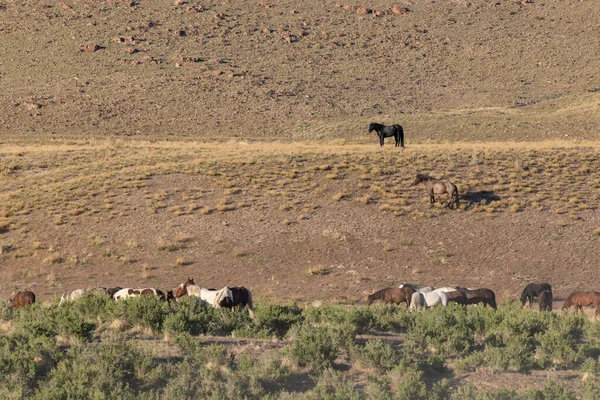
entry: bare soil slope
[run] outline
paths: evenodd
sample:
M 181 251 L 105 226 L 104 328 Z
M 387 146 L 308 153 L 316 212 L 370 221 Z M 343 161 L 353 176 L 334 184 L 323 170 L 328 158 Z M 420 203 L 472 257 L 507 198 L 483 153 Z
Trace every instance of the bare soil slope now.
M 409 143 L 466 140 L 535 140 L 553 138 L 597 138 L 600 96 L 598 19 L 600 5 L 593 1 L 471 1 L 439 2 L 331 1 L 225 2 L 141 0 L 137 1 L 87 1 L 67 0 L 60 2 L 29 0 L 0 2 L 0 134 L 25 134 L 31 139 L 49 136 L 132 135 L 159 137 L 170 135 L 207 139 L 228 137 L 294 139 L 341 138 L 371 142 L 365 131 L 369 121 L 404 123 Z
M 416 146 L 401 152 L 391 147 L 382 151 L 371 146 L 233 143 L 223 144 L 116 142 L 42 146 L 6 146 L 2 155 L 2 193 L 0 294 L 7 297 L 13 290 L 31 288 L 43 301 L 77 287 L 108 286 L 173 288 L 190 277 L 203 286 L 243 285 L 252 288 L 256 296 L 284 300 L 362 302 L 372 290 L 406 281 L 437 286 L 461 285 L 493 288 L 500 300 L 517 297 L 525 283 L 548 280 L 555 288 L 555 299 L 559 302 L 574 289 L 597 289 L 599 256 L 598 246 L 600 193 L 600 176 L 596 167 L 598 146 L 575 147 L 547 144 L 512 146 Z M 444 209 L 440 201 L 432 208 L 424 187 L 410 188 L 416 171 L 449 177 L 458 184 L 462 202 L 458 210 Z

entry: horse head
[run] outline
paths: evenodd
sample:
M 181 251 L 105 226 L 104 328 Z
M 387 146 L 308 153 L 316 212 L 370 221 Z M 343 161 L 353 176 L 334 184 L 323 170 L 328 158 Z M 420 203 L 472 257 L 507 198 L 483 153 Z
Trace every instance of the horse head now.
M 195 283 L 193 279 L 194 278 L 188 278 L 186 282 L 185 281 L 185 286 L 190 285 L 195 285 Z
M 411 187 L 415 186 L 422 182 L 427 181 L 432 179 L 429 175 L 425 174 L 417 174 L 415 180 L 410 186 Z
M 368 295 L 367 304 L 367 305 L 371 305 L 374 302 L 373 295 Z

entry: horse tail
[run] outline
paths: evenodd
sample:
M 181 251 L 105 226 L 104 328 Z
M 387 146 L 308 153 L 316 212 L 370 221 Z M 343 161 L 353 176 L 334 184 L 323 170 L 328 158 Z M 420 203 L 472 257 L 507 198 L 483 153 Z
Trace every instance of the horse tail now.
M 454 193 L 455 201 L 457 208 L 461 205 L 460 204 L 458 188 L 455 184 L 455 189 Z
M 65 297 L 64 292 L 61 296 L 61 298 L 59 304 L 60 306 L 64 301 L 65 303 Z
M 399 134 L 401 143 L 401 147 L 405 148 L 404 147 L 404 135 L 402 126 L 399 126 Z
M 254 309 L 252 295 L 250 290 L 246 288 L 247 294 L 248 296 L 247 305 L 250 318 L 253 319 L 254 317 Z
M 492 290 L 491 293 L 491 297 L 489 305 L 490 303 L 490 305 L 493 309 L 497 309 L 497 306 L 495 296 L 495 294 Z

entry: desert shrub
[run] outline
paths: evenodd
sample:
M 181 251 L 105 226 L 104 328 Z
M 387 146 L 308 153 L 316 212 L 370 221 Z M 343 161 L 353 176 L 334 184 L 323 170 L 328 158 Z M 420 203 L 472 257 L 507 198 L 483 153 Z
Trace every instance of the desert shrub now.
M 166 316 L 164 322 L 164 330 L 170 333 L 175 334 L 184 332 L 188 332 L 195 335 L 209 333 L 211 329 L 211 323 L 215 318 L 216 310 L 194 297 L 188 296 L 180 298 L 176 303 L 171 304 L 171 313 Z
M 270 337 L 275 336 L 279 338 L 283 338 L 291 327 L 302 322 L 304 318 L 302 313 L 302 309 L 295 304 L 287 305 L 280 305 L 272 303 L 264 303 L 260 302 L 255 309 L 255 316 L 252 331 L 248 333 L 256 337 Z
M 133 383 L 141 392 L 156 385 L 156 380 L 152 378 L 155 361 L 149 353 L 137 349 L 132 343 L 123 342 L 119 343 L 94 343 L 71 347 L 64 360 L 57 364 L 50 374 L 49 379 L 42 384 L 34 397 L 40 399 L 81 398 L 133 398 L 136 393 L 132 387 Z
M 218 309 L 214 309 L 213 317 L 210 323 L 210 329 L 213 334 L 217 334 L 228 335 L 235 331 L 240 332 L 248 332 L 248 328 L 252 321 L 247 313 L 238 310 L 225 308 Z M 253 336 L 251 333 L 247 336 Z
M 352 353 L 352 357 L 367 366 L 375 368 L 382 371 L 390 370 L 397 366 L 399 361 L 399 353 L 388 343 L 378 339 L 374 340 L 368 340 L 364 346 L 355 346 Z
M 483 350 L 474 352 L 457 362 L 456 368 L 460 370 L 473 370 L 480 366 L 484 366 L 506 370 L 522 372 L 527 371 L 537 366 L 534 356 L 535 342 L 533 338 L 522 336 L 511 336 L 504 340 L 496 346 L 488 346 Z
M 83 317 L 90 319 L 95 319 L 99 318 L 103 321 L 109 320 L 114 313 L 116 308 L 118 307 L 115 301 L 107 295 L 93 294 L 88 293 L 79 299 L 71 302 L 66 302 L 61 305 L 61 307 L 71 307 L 78 311 Z
M 315 386 L 311 393 L 307 393 L 306 399 L 325 400 L 357 400 L 361 398 L 360 394 L 355 390 L 353 385 L 344 378 L 341 373 L 328 369 L 327 369 L 317 378 Z
M 397 391 L 394 398 L 404 400 L 426 399 L 427 393 L 427 389 L 425 383 L 421 379 L 421 373 L 414 371 L 408 371 L 403 374 L 401 381 L 398 384 Z
M 36 303 L 30 306 L 20 308 L 16 311 L 16 315 L 13 320 L 15 323 L 17 332 L 22 332 L 35 337 L 40 336 L 44 336 L 49 338 L 53 338 L 58 334 L 59 330 L 54 318 L 53 313 L 48 311 L 49 310 L 40 303 Z
M 60 333 L 71 336 L 83 341 L 89 340 L 92 336 L 97 324 L 87 322 L 81 314 L 73 307 L 62 307 L 58 306 L 52 308 L 47 311 L 55 321 Z
M 9 321 L 13 319 L 15 315 L 15 309 L 10 305 L 8 301 L 2 301 L 4 302 L 0 302 L 0 320 Z
M 260 398 L 267 394 L 266 387 L 273 387 L 290 374 L 288 370 L 281 366 L 281 362 L 270 358 L 254 360 L 250 357 L 243 356 L 237 361 L 232 353 L 228 352 L 227 347 L 219 344 L 203 345 L 199 340 L 188 334 L 182 334 L 177 337 L 176 341 L 180 347 L 183 358 L 183 362 L 169 366 L 169 379 L 165 387 L 160 392 L 161 398 Z
M 121 319 L 133 325 L 138 325 L 150 328 L 155 332 L 161 332 L 166 315 L 170 312 L 168 303 L 160 301 L 156 296 L 139 296 L 115 302 L 116 306 L 113 312 L 113 317 Z
M 465 354 L 470 350 L 474 343 L 474 335 L 476 331 L 475 327 L 480 325 L 473 322 L 478 320 L 474 318 L 466 318 L 471 309 L 452 304 L 445 308 L 441 307 L 435 308 L 426 312 L 415 313 L 414 319 L 411 323 L 407 332 L 407 343 L 411 346 L 416 346 L 422 348 L 432 348 L 446 355 L 461 354 Z
M 308 366 L 315 371 L 321 371 L 331 366 L 340 353 L 339 350 L 341 340 L 339 333 L 328 327 L 321 326 L 315 327 L 308 324 L 303 324 L 295 333 L 296 337 L 292 337 L 292 342 L 289 349 L 289 353 L 292 359 L 300 366 Z
M 25 397 L 30 393 L 36 384 L 36 379 L 47 372 L 62 356 L 60 350 L 52 340 L 42 335 L 38 336 L 29 335 L 24 333 L 15 333 L 9 336 L 0 337 L 0 387 L 6 390 L 5 394 L 11 393 L 16 394 L 20 393 Z

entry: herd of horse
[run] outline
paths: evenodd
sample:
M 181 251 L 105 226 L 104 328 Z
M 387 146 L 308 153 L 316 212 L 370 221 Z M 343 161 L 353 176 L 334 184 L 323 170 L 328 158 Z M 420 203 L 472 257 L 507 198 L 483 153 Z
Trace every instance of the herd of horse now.
M 87 295 L 105 295 L 116 301 L 134 297 L 145 296 L 154 296 L 160 300 L 169 302 L 176 301 L 182 297 L 187 296 L 197 298 L 197 300 L 215 308 L 231 308 L 240 309 L 245 307 L 248 309 L 250 317 L 254 318 L 254 309 L 251 291 L 243 286 L 230 287 L 226 286 L 221 289 L 206 288 L 196 285 L 193 279 L 188 278 L 187 281 L 178 286 L 176 289 L 165 292 L 155 288 L 142 288 L 138 289 L 130 288 L 113 287 L 111 288 L 99 287 L 88 289 L 76 289 L 66 294 L 62 295 L 59 304 L 79 299 Z M 33 304 L 37 301 L 34 293 L 30 291 L 20 291 L 13 298 L 9 299 L 10 306 L 17 308 Z
M 420 287 L 407 283 L 403 283 L 396 287 L 386 287 L 368 296 L 366 304 L 370 305 L 377 300 L 390 304 L 400 304 L 405 303 L 410 310 L 418 310 L 424 307 L 430 308 L 439 305 L 446 306 L 451 301 L 462 305 L 481 304 L 497 309 L 495 294 L 491 289 L 483 288 L 446 287 L 436 289 L 430 286 Z M 539 305 L 539 311 L 552 311 L 553 297 L 551 285 L 547 283 L 530 283 L 523 289 L 520 299 L 521 304 L 532 306 L 536 298 Z M 572 307 L 577 311 L 583 312 L 582 306 L 595 306 L 595 318 L 600 314 L 600 291 L 594 291 L 586 292 L 582 291 L 575 291 L 568 296 L 561 309 L 566 310 Z

